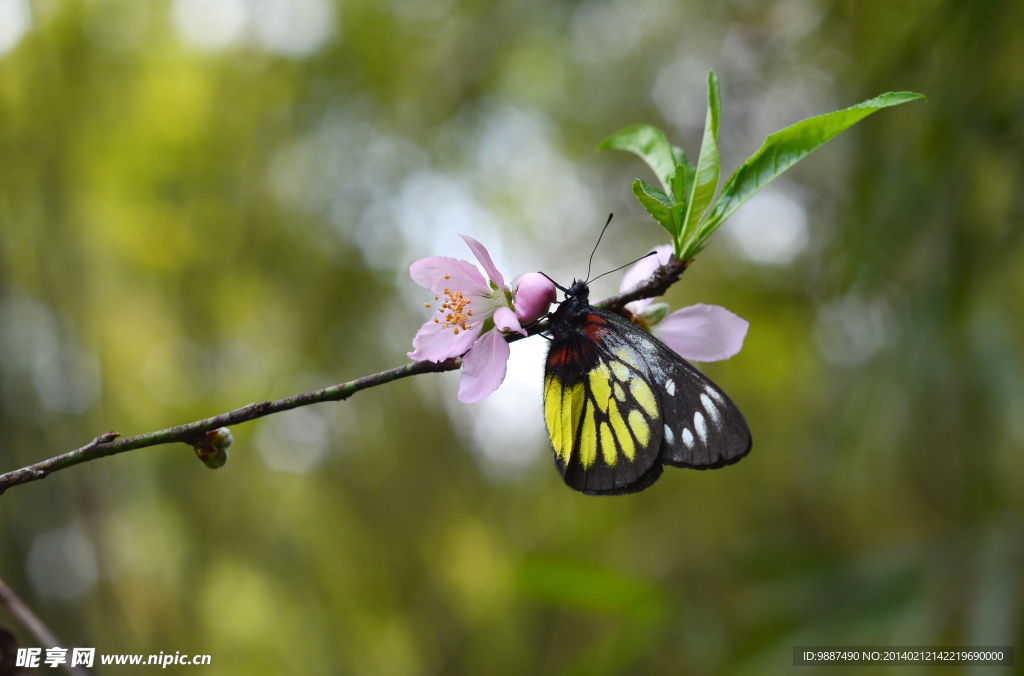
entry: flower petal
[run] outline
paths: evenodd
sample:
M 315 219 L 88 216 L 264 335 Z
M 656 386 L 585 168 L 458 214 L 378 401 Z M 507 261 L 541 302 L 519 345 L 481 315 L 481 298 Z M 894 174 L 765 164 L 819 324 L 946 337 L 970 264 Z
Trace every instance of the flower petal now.
M 486 248 L 478 241 L 466 235 L 459 235 L 463 238 L 487 273 L 491 281 L 499 288 L 503 287 L 504 283 L 502 276 L 493 263 Z
M 651 256 L 642 259 L 632 266 L 625 274 L 620 285 L 620 292 L 626 291 L 649 278 L 657 268 L 668 263 L 671 258 L 672 252 L 672 245 L 661 245 L 652 249 L 658 254 L 655 256 Z
M 633 315 L 641 315 L 646 308 L 654 299 L 642 299 L 640 300 L 630 302 L 625 305 L 625 309 Z
M 490 292 L 486 281 L 474 264 L 467 261 L 446 257 L 431 257 L 418 260 L 411 265 L 410 274 L 413 280 L 420 286 L 427 289 L 436 294 L 442 294 L 445 288 L 449 288 L 473 294 L 479 296 Z
M 686 359 L 702 362 L 717 361 L 727 359 L 740 352 L 750 323 L 721 306 L 698 304 L 675 311 L 656 326 L 656 333 L 661 340 Z
M 550 280 L 540 273 L 533 272 L 521 275 L 516 281 L 515 310 L 517 315 L 522 322 L 529 323 L 537 320 L 548 312 L 550 306 L 557 298 L 555 286 Z
M 478 340 L 464 358 L 458 393 L 458 400 L 464 403 L 471 403 L 479 401 L 487 397 L 499 387 L 505 378 L 510 348 L 504 337 L 497 331 L 488 331 Z
M 527 336 L 527 332 L 522 329 L 518 318 L 512 310 L 506 307 L 500 307 L 494 312 L 493 319 L 498 330 L 505 334 L 510 332 L 519 333 L 524 336 Z
M 457 336 L 452 327 L 442 328 L 442 323 L 435 323 L 432 318 L 426 322 L 417 333 L 413 340 L 414 351 L 407 353 L 408 358 L 417 361 L 429 361 L 438 362 L 448 358 L 461 355 L 468 350 L 479 335 L 483 325 L 483 321 L 479 321 L 467 331 L 461 331 Z

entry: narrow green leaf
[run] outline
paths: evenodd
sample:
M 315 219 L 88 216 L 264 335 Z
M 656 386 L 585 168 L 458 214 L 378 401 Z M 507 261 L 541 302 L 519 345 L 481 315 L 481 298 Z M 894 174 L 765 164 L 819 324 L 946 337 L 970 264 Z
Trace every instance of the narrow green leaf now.
M 678 255 L 681 250 L 682 241 L 679 235 L 682 231 L 682 225 L 684 221 L 686 204 L 683 201 L 674 205 L 670 210 L 670 214 L 673 224 L 673 229 L 671 232 L 673 236 L 672 243 L 678 260 L 682 260 Z
M 656 187 L 641 180 L 642 179 L 638 179 L 643 188 L 645 193 L 655 198 L 663 205 L 667 208 L 672 207 L 675 203 L 674 199 Z
M 633 193 L 648 212 L 675 238 L 676 231 L 670 211 L 673 204 L 671 198 L 659 189 L 637 178 L 632 185 Z
M 641 157 L 651 168 L 661 182 L 666 193 L 671 192 L 671 178 L 674 173 L 677 163 L 673 146 L 669 143 L 663 131 L 650 125 L 641 124 L 625 128 L 612 135 L 596 147 L 598 150 L 609 149 L 618 149 L 632 152 Z
M 702 228 L 701 236 L 704 240 L 723 221 L 748 199 L 782 173 L 829 140 L 862 119 L 880 109 L 924 98 L 923 95 L 910 92 L 889 92 L 846 109 L 804 120 L 768 136 L 762 147 L 741 166 L 728 180 L 716 205 Z
M 677 203 L 686 204 L 688 200 L 686 191 L 688 186 L 692 186 L 696 169 L 688 163 L 682 164 L 682 163 L 677 166 L 672 179 L 672 191 Z
M 721 102 L 719 83 L 715 71 L 711 70 L 708 75 L 708 107 L 703 139 L 682 232 L 684 238 L 695 231 L 698 224 L 714 198 L 720 175 L 720 161 L 717 140 Z
M 682 236 L 686 215 L 686 211 L 689 201 L 687 189 L 693 185 L 697 169 L 690 163 L 681 149 L 674 147 L 676 158 L 680 160 L 672 180 L 673 192 L 676 202 L 671 211 L 674 226 L 672 231 L 673 237 L 674 252 L 678 260 L 682 245 Z

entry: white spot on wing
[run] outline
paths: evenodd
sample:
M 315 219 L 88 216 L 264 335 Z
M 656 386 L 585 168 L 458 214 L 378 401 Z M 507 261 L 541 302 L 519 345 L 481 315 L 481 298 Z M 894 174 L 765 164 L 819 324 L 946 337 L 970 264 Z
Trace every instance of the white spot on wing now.
M 668 425 L 664 425 L 664 438 L 668 444 L 672 444 L 674 440 L 674 435 L 672 431 Z
M 667 393 L 671 396 L 675 396 L 675 382 L 672 380 L 667 380 L 665 386 Z
M 684 442 L 687 447 L 692 449 L 694 444 L 693 434 L 690 432 L 688 428 L 684 428 L 682 434 L 682 438 Z
M 699 411 L 694 413 L 694 423 L 696 432 L 702 443 L 707 444 L 707 431 L 705 421 L 703 416 Z
M 701 393 L 700 398 L 702 404 L 708 413 L 712 421 L 716 426 L 720 426 L 722 422 L 721 415 L 709 397 Z
M 709 385 L 705 385 L 705 392 L 712 398 L 720 403 L 724 403 L 722 395 Z

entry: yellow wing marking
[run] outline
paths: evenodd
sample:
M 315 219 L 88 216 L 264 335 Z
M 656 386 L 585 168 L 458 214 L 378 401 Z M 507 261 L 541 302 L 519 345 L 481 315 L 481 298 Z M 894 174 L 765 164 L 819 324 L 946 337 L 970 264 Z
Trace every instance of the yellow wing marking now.
M 603 412 L 607 410 L 608 402 L 611 395 L 610 373 L 607 365 L 602 362 L 599 366 L 591 370 L 589 374 L 591 389 L 594 398 L 598 409 Z
M 579 382 L 571 388 L 563 388 L 562 392 L 561 419 L 561 427 L 562 455 L 566 464 L 569 460 L 573 447 L 575 432 L 578 428 L 586 398 L 585 388 L 583 382 Z
M 634 409 L 629 412 L 627 419 L 629 426 L 640 445 L 643 447 L 647 447 L 650 437 L 650 429 L 642 414 L 638 410 Z
M 609 427 L 608 422 L 602 422 L 600 426 L 600 439 L 602 451 L 605 461 L 610 466 L 615 465 L 616 455 L 616 448 L 614 435 Z M 612 460 L 609 463 L 609 454 Z M 584 469 L 588 468 L 585 464 Z
M 560 379 L 554 376 L 549 376 L 546 381 L 544 399 L 545 419 L 553 447 L 556 453 L 564 462 L 568 463 L 568 454 L 562 455 L 562 430 L 561 421 L 562 387 Z
M 629 430 L 619 412 L 617 405 L 612 401 L 609 406 L 609 417 L 612 428 L 625 456 L 632 462 L 635 457 L 635 445 Z M 609 452 L 605 449 L 605 458 Z M 609 465 L 614 465 L 614 462 L 610 462 Z
M 595 416 L 594 404 L 588 401 L 584 418 L 580 442 L 580 460 L 584 468 L 588 468 L 593 464 L 597 454 L 598 440 Z
M 649 418 L 654 419 L 657 415 L 657 406 L 655 398 L 650 388 L 645 381 L 635 376 L 629 384 L 631 394 L 643 408 Z
M 603 443 L 601 449 L 604 462 L 608 467 L 614 467 L 617 462 L 618 456 L 615 443 L 613 439 L 609 439 Z M 607 423 L 602 423 L 602 432 L 608 429 Z M 613 434 L 609 433 L 609 437 L 614 436 Z M 604 433 L 601 439 L 605 439 Z
M 633 352 L 623 347 L 619 347 L 615 349 L 615 355 L 624 362 L 636 369 L 640 369 L 641 368 L 638 360 Z
M 615 467 L 620 449 L 629 462 L 635 461 L 637 445 L 645 448 L 651 440 L 651 428 L 640 409 L 631 409 L 624 420 L 620 407 L 626 403 L 625 389 L 621 385 L 627 383 L 631 395 L 651 420 L 657 420 L 657 403 L 651 388 L 622 362 L 612 361 L 598 365 L 588 373 L 592 402 L 583 381 L 568 389 L 557 376 L 549 376 L 546 381 L 544 403 L 545 418 L 555 453 L 563 464 L 569 463 L 579 433 L 578 447 L 579 461 L 584 469 L 592 468 L 599 455 L 607 466 Z M 596 417 L 598 411 L 608 414 L 608 421 L 598 424 Z M 619 358 L 632 357 L 626 350 L 620 350 Z M 621 383 L 612 381 L 612 374 Z

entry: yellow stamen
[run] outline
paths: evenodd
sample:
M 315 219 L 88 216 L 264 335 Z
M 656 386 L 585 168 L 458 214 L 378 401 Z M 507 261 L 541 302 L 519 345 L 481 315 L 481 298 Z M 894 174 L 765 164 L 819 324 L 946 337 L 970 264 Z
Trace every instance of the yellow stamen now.
M 445 274 L 444 277 L 446 280 L 451 278 L 448 276 L 450 275 Z
M 441 323 L 443 330 L 452 327 L 455 335 L 462 331 L 471 331 L 471 324 L 466 320 L 474 314 L 466 308 L 471 301 L 465 298 L 464 292 L 445 288 L 443 299 L 440 294 L 435 295 L 435 300 L 441 301 L 440 307 L 437 311 L 439 317 L 434 319 L 435 323 Z M 424 303 L 425 307 L 432 307 L 430 303 Z M 446 274 L 445 279 L 450 277 Z

